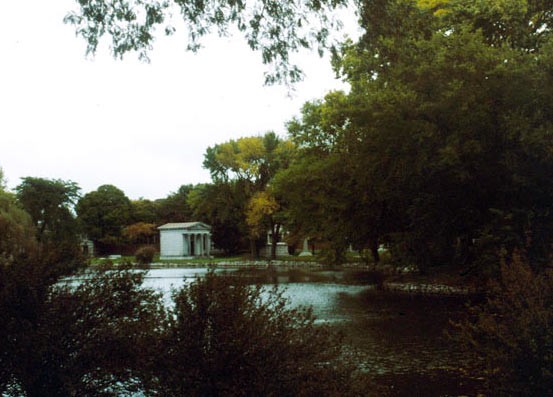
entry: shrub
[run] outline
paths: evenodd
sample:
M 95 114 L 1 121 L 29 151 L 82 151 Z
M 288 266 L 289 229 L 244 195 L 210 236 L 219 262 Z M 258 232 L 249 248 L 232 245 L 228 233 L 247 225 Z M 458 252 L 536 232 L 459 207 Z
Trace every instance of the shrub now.
M 130 267 L 104 268 L 82 274 L 79 280 L 45 279 L 43 267 L 29 261 L 18 266 L 0 267 L 0 396 L 114 396 L 135 394 L 173 396 L 332 396 L 351 395 L 353 368 L 342 361 L 340 338 L 326 326 L 316 326 L 310 310 L 288 308 L 287 303 L 277 291 L 248 285 L 238 277 L 227 277 L 210 274 L 174 294 L 175 307 L 167 312 L 160 294 L 142 286 L 144 272 L 135 272 Z
M 48 291 L 36 291 L 36 285 L 26 286 L 35 279 L 12 279 L 11 286 L 1 287 L 0 316 L 3 325 L 0 337 L 0 376 L 0 396 L 11 388 L 17 391 L 6 395 L 47 396 L 110 396 L 127 395 L 142 389 L 141 381 L 148 378 L 148 364 L 155 355 L 166 316 L 159 294 L 142 287 L 143 274 L 125 269 L 109 270 L 101 269 L 93 274 L 88 273 L 77 285 L 63 282 L 48 287 L 39 282 Z
M 553 395 L 553 271 L 548 270 L 540 274 L 534 273 L 525 259 L 518 254 L 514 254 L 511 263 L 501 263 L 500 278 L 490 286 L 489 295 L 484 303 L 471 309 L 471 319 L 456 325 L 461 329 L 460 340 L 471 350 L 477 353 L 483 364 L 483 369 L 487 375 L 488 385 L 493 390 L 493 394 L 538 396 Z
M 162 351 L 166 352 L 156 366 L 160 383 L 165 388 L 162 395 L 215 396 L 330 396 L 347 395 L 352 369 L 340 361 L 341 350 L 339 337 L 324 326 L 316 326 L 310 310 L 287 309 L 286 302 L 276 289 L 269 290 L 258 287 L 248 286 L 239 279 L 208 274 L 205 279 L 198 280 L 189 287 L 181 290 L 174 296 L 175 304 L 172 323 Z
M 135 253 L 135 257 L 138 264 L 143 265 L 147 265 L 151 263 L 156 253 L 156 249 L 152 246 L 143 246 L 138 249 Z

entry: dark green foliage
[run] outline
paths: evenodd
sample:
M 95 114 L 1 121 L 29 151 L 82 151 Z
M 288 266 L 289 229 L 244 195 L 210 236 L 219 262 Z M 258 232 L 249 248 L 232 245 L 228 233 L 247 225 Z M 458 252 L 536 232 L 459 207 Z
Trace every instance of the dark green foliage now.
M 200 185 L 196 186 L 189 196 L 188 202 L 193 210 L 194 218 L 205 222 L 211 226 L 212 238 L 215 246 L 224 251 L 226 255 L 235 254 L 248 249 L 247 230 L 244 214 L 247 201 L 245 195 L 245 191 L 242 187 L 243 183 L 237 182 L 231 182 L 227 183 L 220 183 Z
M 534 272 L 529 265 L 527 260 L 516 253 L 509 263 L 502 263 L 499 280 L 491 284 L 485 303 L 472 308 L 470 318 L 457 326 L 462 330 L 459 338 L 469 351 L 477 354 L 483 365 L 482 372 L 486 377 L 491 394 L 510 396 L 547 396 L 553 394 L 553 274 L 550 269 L 541 273 Z
M 129 225 L 132 220 L 132 208 L 130 200 L 126 196 L 123 191 L 112 185 L 104 185 L 99 187 L 96 191 L 90 192 L 83 196 L 79 201 L 76 207 L 78 218 L 88 238 L 92 239 L 97 245 L 97 249 L 102 253 L 109 253 L 121 243 L 121 235 L 123 227 Z
M 6 188 L 6 179 L 2 167 L 0 167 L 0 191 L 4 191 Z
M 341 359 L 340 338 L 324 326 L 315 326 L 313 317 L 308 310 L 289 308 L 278 292 L 248 285 L 244 280 L 210 274 L 175 293 L 173 309 L 166 311 L 163 298 L 158 293 L 142 286 L 144 274 L 123 266 L 84 272 L 62 280 L 50 264 L 28 257 L 10 266 L 0 266 L 0 392 L 10 396 L 118 396 L 141 392 L 151 395 L 177 396 L 258 395 L 338 396 L 349 393 L 353 368 Z
M 70 181 L 52 180 L 40 178 L 27 177 L 22 179 L 22 183 L 16 187 L 17 197 L 22 206 L 31 216 L 36 228 L 37 233 L 37 237 L 40 242 L 62 242 L 66 240 L 74 239 L 77 232 L 77 226 L 73 214 L 73 208 L 79 196 L 80 189 L 76 183 Z
M 79 228 L 74 215 L 74 207 L 79 195 L 80 189 L 76 183 L 71 181 L 55 180 L 29 177 L 25 177 L 16 188 L 16 196 L 19 203 L 30 215 L 35 226 L 37 239 L 40 245 L 40 250 L 47 262 L 61 265 L 76 266 L 80 259 L 79 236 Z
M 208 274 L 205 279 L 198 280 L 175 295 L 175 309 L 163 351 L 167 353 L 156 367 L 161 386 L 166 388 L 165 395 L 214 396 L 330 396 L 347 395 L 351 378 L 351 369 L 338 359 L 340 354 L 339 341 L 333 333 L 323 326 L 315 326 L 313 317 L 309 311 L 288 308 L 285 301 L 279 293 L 261 288 L 248 286 L 239 278 L 222 277 Z
M 141 199 L 131 201 L 132 213 L 131 217 L 134 223 L 140 223 L 138 222 L 149 223 L 158 223 L 158 208 L 157 201 L 152 201 L 147 199 L 139 198 Z
M 138 249 L 135 253 L 135 257 L 138 264 L 143 265 L 147 265 L 151 263 L 157 251 L 156 251 L 155 247 L 151 246 L 143 246 Z
M 189 193 L 195 188 L 191 185 L 183 185 L 175 192 L 170 194 L 165 198 L 157 200 L 155 202 L 157 214 L 156 221 L 159 225 L 172 222 L 188 222 L 194 220 L 192 210 L 187 200 Z
M 334 61 L 335 66 L 351 85 L 350 93 L 335 92 L 304 106 L 301 118 L 288 123 L 289 132 L 302 151 L 301 159 L 277 179 L 277 188 L 288 202 L 289 218 L 295 226 L 324 239 L 337 248 L 351 244 L 356 248 L 371 250 L 377 262 L 379 243 L 384 242 L 408 264 L 416 264 L 422 271 L 431 266 L 453 263 L 468 269 L 496 268 L 500 249 L 525 248 L 534 267 L 546 264 L 552 242 L 553 158 L 551 154 L 551 30 L 547 23 L 552 12 L 551 6 L 542 2 L 528 2 L 528 6 L 514 2 L 499 2 L 494 7 L 478 1 L 433 2 L 437 7 L 428 8 L 428 1 L 376 0 L 361 2 L 361 23 L 367 30 L 358 43 L 346 42 Z M 302 195 L 305 188 L 311 189 L 309 198 Z
M 75 223 L 71 212 L 79 197 L 79 187 L 75 182 L 59 180 L 53 180 L 40 178 L 24 177 L 20 185 L 16 187 L 18 200 L 26 211 L 31 215 L 32 219 L 36 226 L 39 240 L 50 238 L 56 240 L 75 232 Z
M 6 266 L 14 261 L 22 254 L 28 253 L 36 250 L 36 232 L 31 218 L 18 204 L 14 195 L 0 190 L 0 266 Z

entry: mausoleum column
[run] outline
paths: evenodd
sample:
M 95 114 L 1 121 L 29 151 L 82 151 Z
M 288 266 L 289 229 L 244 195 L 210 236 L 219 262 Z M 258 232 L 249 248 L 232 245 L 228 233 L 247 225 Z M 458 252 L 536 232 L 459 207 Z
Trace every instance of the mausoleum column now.
M 183 251 L 183 256 L 188 256 L 189 248 L 188 236 L 187 233 L 183 233 L 183 240 L 184 244 Z
M 198 248 L 198 256 L 202 256 L 203 254 L 203 250 L 201 234 L 197 234 Z

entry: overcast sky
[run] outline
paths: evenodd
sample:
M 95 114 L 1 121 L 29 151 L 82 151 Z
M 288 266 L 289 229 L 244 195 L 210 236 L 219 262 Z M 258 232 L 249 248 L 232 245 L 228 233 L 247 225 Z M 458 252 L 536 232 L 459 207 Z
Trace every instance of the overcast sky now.
M 132 53 L 122 61 L 115 60 L 105 51 L 99 52 L 94 59 L 86 59 L 84 41 L 74 36 L 73 27 L 63 24 L 62 20 L 67 11 L 74 8 L 74 0 L 2 1 L 0 11 L 0 162 L 11 189 L 20 183 L 20 177 L 31 176 L 77 181 L 85 194 L 103 184 L 112 184 L 120 188 L 133 200 L 141 197 L 152 199 L 164 197 L 183 184 L 209 182 L 209 173 L 201 167 L 206 147 L 244 136 L 257 135 L 269 130 L 285 135 L 284 123 L 297 114 L 305 101 L 320 98 L 331 89 L 344 88 L 344 84 L 334 78 L 328 59 L 321 59 L 314 53 L 302 55 L 299 63 L 308 77 L 298 85 L 291 99 L 285 86 L 263 87 L 263 73 L 267 68 L 261 63 L 260 54 L 250 51 L 241 39 L 209 39 L 199 54 L 186 53 L 184 34 L 158 40 L 149 64 L 139 62 Z

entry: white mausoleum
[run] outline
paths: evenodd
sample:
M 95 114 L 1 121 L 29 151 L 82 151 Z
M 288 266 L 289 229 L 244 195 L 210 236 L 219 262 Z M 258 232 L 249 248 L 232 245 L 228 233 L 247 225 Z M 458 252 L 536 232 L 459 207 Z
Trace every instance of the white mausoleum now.
M 169 223 L 158 227 L 160 234 L 160 259 L 179 259 L 198 256 L 209 256 L 211 245 L 211 227 L 201 222 L 186 222 L 184 223 Z

